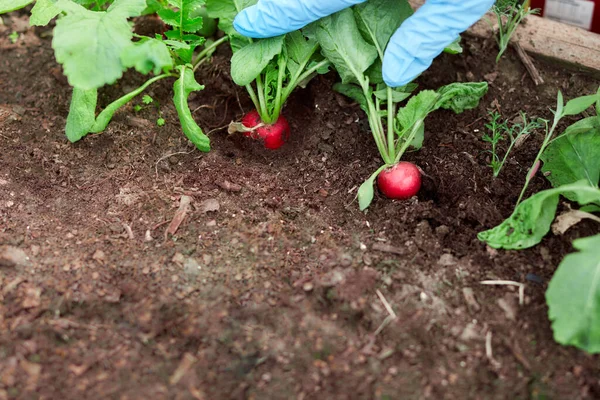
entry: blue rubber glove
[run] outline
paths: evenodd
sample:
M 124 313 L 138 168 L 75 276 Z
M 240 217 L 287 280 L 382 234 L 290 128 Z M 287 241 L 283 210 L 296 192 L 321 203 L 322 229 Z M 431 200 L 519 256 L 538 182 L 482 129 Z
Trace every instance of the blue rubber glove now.
M 383 65 L 383 76 L 387 85 L 391 87 L 404 86 L 429 67 L 434 59 L 463 32 L 483 16 L 493 4 L 495 0 L 428 0 L 415 14 L 405 21 L 392 37 L 386 49 Z M 260 0 L 257 4 L 242 11 L 236 18 L 234 22 L 235 29 L 246 37 L 261 38 L 276 36 L 299 29 L 312 22 L 348 7 L 364 2 L 366 0 Z

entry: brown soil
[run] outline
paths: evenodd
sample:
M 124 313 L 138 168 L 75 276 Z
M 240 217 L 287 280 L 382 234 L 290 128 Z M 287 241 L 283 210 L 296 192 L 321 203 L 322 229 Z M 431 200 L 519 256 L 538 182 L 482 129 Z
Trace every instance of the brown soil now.
M 498 179 L 492 179 L 482 135 L 488 109 L 499 108 L 505 117 L 515 117 L 519 110 L 548 118 L 558 88 L 569 98 L 596 90 L 599 82 L 581 73 L 536 60 L 546 85 L 536 88 L 512 52 L 495 69 L 493 44 L 467 37 L 464 56 L 443 56 L 418 80 L 422 87 L 433 88 L 456 80 L 489 80 L 492 87 L 478 109 L 459 115 L 440 110 L 428 119 L 425 147 L 407 156 L 429 176 L 418 198 L 398 203 L 377 196 L 367 214 L 360 213 L 354 200 L 357 186 L 381 164 L 361 110 L 330 90 L 334 74 L 319 77 L 292 97 L 285 111 L 292 126 L 293 138 L 281 151 L 269 152 L 243 138 L 229 137 L 219 128 L 251 109 L 245 92 L 230 83 L 227 48 L 196 76 L 207 88 L 192 98 L 195 119 L 210 133 L 214 150 L 206 155 L 194 150 L 182 135 L 170 97 L 172 83 L 164 82 L 150 89 L 168 125 L 156 128 L 157 107 L 148 107 L 136 114 L 131 106 L 118 115 L 105 132 L 70 145 L 63 132 L 71 92 L 53 57 L 45 30 L 24 32 L 14 46 L 9 40 L 11 19 L 4 18 L 9 26 L 0 28 L 0 244 L 22 249 L 30 259 L 27 266 L 0 269 L 0 399 L 441 399 L 600 399 L 600 359 L 554 343 L 544 298 L 547 282 L 574 239 L 598 228 L 584 223 L 560 237 L 549 235 L 539 247 L 519 252 L 493 251 L 477 240 L 476 235 L 510 215 L 540 138 L 532 138 L 516 152 Z M 143 78 L 133 74 L 101 93 L 103 104 L 139 84 Z M 518 306 L 518 293 L 510 288 L 479 285 L 483 279 L 507 279 L 526 283 L 524 306 Z M 192 207 L 175 235 L 164 237 L 184 195 L 192 198 Z M 376 291 L 380 291 L 398 317 L 383 327 L 388 313 Z M 532 184 L 532 191 L 548 187 L 541 175 Z M 486 354 L 486 336 L 491 338 L 492 358 Z

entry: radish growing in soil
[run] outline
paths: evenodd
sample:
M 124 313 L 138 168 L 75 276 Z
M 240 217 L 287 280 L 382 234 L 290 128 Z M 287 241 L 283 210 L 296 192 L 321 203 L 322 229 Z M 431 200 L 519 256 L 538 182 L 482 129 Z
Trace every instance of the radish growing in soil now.
M 396 199 L 403 200 L 408 199 L 416 195 L 420 191 L 422 180 L 421 173 L 417 166 L 409 162 L 400 162 L 390 168 L 389 168 L 382 171 L 377 178 L 377 183 L 380 190 L 385 196 L 391 199 Z
M 255 139 L 259 139 L 263 141 L 265 148 L 273 150 L 280 148 L 289 139 L 290 133 L 290 128 L 286 119 L 281 115 L 274 124 L 262 124 L 259 112 L 254 110 L 244 116 L 242 120 L 242 125 L 247 129 L 244 129 L 244 136 Z
M 242 6 L 231 0 L 207 0 L 206 5 L 209 17 L 219 19 L 219 28 L 229 36 L 233 52 L 231 63 L 231 76 L 236 84 L 245 87 L 255 107 L 254 111 L 244 117 L 242 124 L 232 122 L 228 133 L 243 132 L 246 137 L 260 139 L 268 149 L 277 149 L 286 142 L 290 134 L 289 124 L 281 115 L 283 107 L 291 94 L 298 86 L 304 86 L 317 74 L 327 72 L 331 63 L 322 56 L 319 51 L 320 47 L 313 35 L 305 34 L 301 31 L 295 31 L 288 34 L 266 39 L 251 39 L 240 35 L 234 28 L 231 22 L 244 5 L 249 6 L 255 2 L 241 2 Z
M 392 198 L 403 199 L 411 197 L 419 191 L 421 179 L 420 172 L 413 164 L 399 162 L 409 148 L 420 149 L 424 139 L 424 121 L 430 113 L 440 108 L 452 110 L 457 113 L 477 107 L 479 100 L 488 90 L 488 83 L 456 83 L 445 86 L 436 91 L 424 89 L 414 96 L 410 95 L 416 88 L 415 83 L 396 88 L 388 87 L 384 82 L 381 69 L 385 49 L 392 35 L 413 12 L 407 1 L 370 0 L 319 20 L 312 28 L 316 41 L 320 44 L 322 53 L 333 65 L 343 81 L 334 85 L 335 90 L 355 101 L 367 115 L 372 134 L 384 164 L 361 185 L 357 195 L 361 211 L 367 209 L 373 200 L 375 179 L 381 174 L 378 184 L 383 194 Z M 449 52 L 456 53 L 460 46 L 457 42 L 452 44 L 453 49 Z M 398 105 L 409 98 L 404 106 Z

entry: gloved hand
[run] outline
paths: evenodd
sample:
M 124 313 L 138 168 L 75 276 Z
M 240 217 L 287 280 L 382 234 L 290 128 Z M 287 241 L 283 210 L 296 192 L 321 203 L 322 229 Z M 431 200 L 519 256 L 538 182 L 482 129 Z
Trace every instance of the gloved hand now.
M 403 86 L 411 81 L 430 66 L 433 60 L 464 31 L 484 15 L 494 3 L 494 0 L 428 0 L 415 14 L 405 21 L 392 37 L 386 49 L 383 65 L 383 77 L 388 86 L 393 87 Z M 299 29 L 316 20 L 351 6 L 364 2 L 366 0 L 260 0 L 257 4 L 242 11 L 236 18 L 234 22 L 235 29 L 246 37 L 261 38 L 276 36 Z

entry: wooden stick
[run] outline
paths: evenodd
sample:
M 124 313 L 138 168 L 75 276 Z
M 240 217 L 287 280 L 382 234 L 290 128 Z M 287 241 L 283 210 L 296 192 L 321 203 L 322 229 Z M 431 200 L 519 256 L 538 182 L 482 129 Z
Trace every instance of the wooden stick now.
M 544 81 L 528 54 L 525 51 L 519 42 L 513 42 L 513 46 L 514 46 L 520 59 L 525 66 L 530 76 L 534 82 L 537 87 L 545 82 Z

